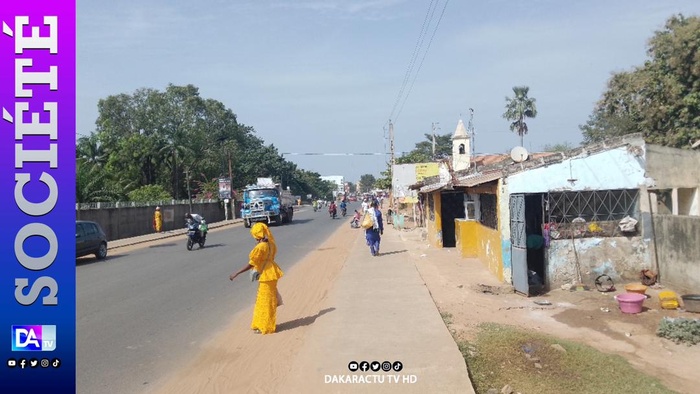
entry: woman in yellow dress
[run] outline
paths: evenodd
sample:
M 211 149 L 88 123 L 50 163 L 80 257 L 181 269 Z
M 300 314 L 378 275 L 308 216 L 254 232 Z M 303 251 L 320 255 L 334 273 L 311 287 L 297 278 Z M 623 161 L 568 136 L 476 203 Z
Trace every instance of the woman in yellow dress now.
M 163 222 L 162 218 L 162 214 L 160 210 L 160 207 L 156 207 L 156 211 L 155 209 L 153 224 L 155 232 L 158 233 L 162 232 L 162 222 Z
M 277 248 L 274 238 L 267 225 L 263 223 L 257 223 L 251 227 L 251 235 L 257 241 L 257 245 L 253 248 L 249 255 L 249 260 L 248 264 L 237 272 L 229 276 L 230 280 L 234 280 L 238 275 L 251 269 L 253 269 L 260 273 L 258 290 L 251 327 L 255 332 L 265 334 L 274 333 L 276 329 L 276 307 L 282 304 L 281 296 L 277 290 L 277 280 L 283 276 L 283 272 L 274 260 L 277 252 Z

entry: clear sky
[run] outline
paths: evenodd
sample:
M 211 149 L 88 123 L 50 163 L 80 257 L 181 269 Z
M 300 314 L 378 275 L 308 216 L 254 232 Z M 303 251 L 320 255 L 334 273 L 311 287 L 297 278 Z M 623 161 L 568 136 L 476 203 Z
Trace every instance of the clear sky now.
M 496 0 L 488 1 L 442 0 L 252 0 L 248 1 L 206 0 L 193 1 L 173 0 L 78 0 L 77 62 L 77 133 L 88 134 L 94 130 L 98 99 L 144 87 L 164 90 L 168 83 L 197 85 L 202 97 L 219 100 L 237 114 L 239 122 L 254 127 L 260 137 L 283 152 L 314 152 L 337 153 L 388 152 L 385 127 L 390 117 L 394 122 L 396 152 L 408 152 L 438 121 L 441 134 L 454 131 L 460 116 L 468 122 L 468 108 L 474 108 L 475 144 L 476 153 L 504 153 L 520 142 L 501 115 L 514 85 L 527 85 L 537 102 L 538 117 L 528 122 L 530 133 L 524 140 L 529 151 L 541 150 L 546 143 L 568 142 L 577 146 L 582 139 L 578 126 L 586 121 L 612 72 L 628 70 L 646 60 L 646 42 L 672 14 L 700 15 L 700 0 L 598 0 L 576 1 L 546 0 Z M 367 172 L 379 177 L 389 156 L 284 156 L 302 168 L 326 175 L 342 175 L 353 182 Z M 405 89 L 400 90 L 414 58 Z

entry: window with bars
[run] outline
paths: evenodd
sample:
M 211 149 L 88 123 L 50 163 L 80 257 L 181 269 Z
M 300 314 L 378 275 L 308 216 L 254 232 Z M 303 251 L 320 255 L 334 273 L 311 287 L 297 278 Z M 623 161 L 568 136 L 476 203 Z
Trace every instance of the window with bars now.
M 548 193 L 547 202 L 550 223 L 571 223 L 576 219 L 588 222 L 596 222 L 617 221 L 627 216 L 636 217 L 638 212 L 639 190 L 619 190 L 587 191 Z
M 497 229 L 497 200 L 496 195 L 492 194 L 479 194 L 480 208 L 480 222 L 484 225 L 493 229 Z

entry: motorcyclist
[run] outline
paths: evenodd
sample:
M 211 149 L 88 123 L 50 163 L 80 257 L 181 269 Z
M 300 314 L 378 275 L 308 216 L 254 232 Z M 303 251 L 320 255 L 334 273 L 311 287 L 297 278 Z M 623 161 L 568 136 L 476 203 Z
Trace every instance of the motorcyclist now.
M 314 212 L 316 212 L 318 209 L 318 202 L 317 200 L 313 200 L 312 204 Z
M 337 207 L 334 201 L 331 201 L 329 206 L 328 211 L 331 217 L 334 218 L 336 217 L 337 213 Z
M 341 213 L 344 217 L 346 215 L 347 209 L 347 205 L 345 201 L 343 199 L 340 204 Z
M 351 227 L 355 228 L 359 228 L 360 226 L 361 215 L 359 211 L 355 209 L 354 213 L 353 218 L 351 221 Z
M 200 232 L 204 238 L 208 230 L 208 227 L 205 220 L 201 215 L 194 213 L 186 213 L 185 218 L 188 226 L 190 222 L 194 222 L 196 225 L 196 230 Z

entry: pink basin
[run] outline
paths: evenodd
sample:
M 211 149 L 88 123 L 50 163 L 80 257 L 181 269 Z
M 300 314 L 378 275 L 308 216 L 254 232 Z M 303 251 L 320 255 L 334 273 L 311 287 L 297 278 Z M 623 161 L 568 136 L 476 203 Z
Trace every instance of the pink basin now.
M 622 313 L 635 314 L 641 312 L 643 303 L 647 296 L 637 293 L 622 293 L 614 297 L 618 302 L 620 309 Z

